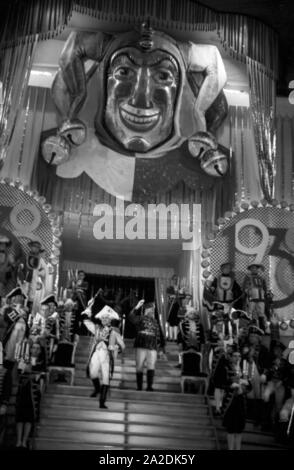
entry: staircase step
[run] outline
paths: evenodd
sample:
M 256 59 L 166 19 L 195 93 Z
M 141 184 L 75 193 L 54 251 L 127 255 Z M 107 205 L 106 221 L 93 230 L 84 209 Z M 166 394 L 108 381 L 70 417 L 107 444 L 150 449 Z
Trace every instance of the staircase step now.
M 170 359 L 167 361 L 157 361 L 156 366 L 156 370 L 160 370 L 164 371 L 168 368 L 175 368 L 178 362 L 178 357 Z M 135 360 L 133 357 L 126 357 L 122 359 L 119 355 L 115 362 L 115 367 L 120 366 L 125 366 L 130 367 L 134 369 L 136 365 Z M 89 356 L 88 354 L 85 354 L 81 355 L 76 355 L 75 360 L 75 364 L 78 366 L 84 367 L 84 371 L 86 369 L 87 361 L 88 363 Z
M 194 449 L 197 441 L 197 449 L 210 448 L 215 448 L 215 441 L 213 437 L 200 435 L 196 440 L 192 435 L 190 439 L 178 436 L 172 437 L 148 435 L 149 434 L 139 435 L 137 433 L 113 432 L 106 432 L 102 430 L 99 432 L 89 432 L 78 430 L 70 430 L 66 428 L 60 428 L 45 426 L 37 429 L 37 437 L 40 437 L 48 439 L 54 435 L 54 439 L 65 441 L 64 436 L 66 436 L 66 440 L 86 443 L 87 444 L 98 444 L 99 446 L 107 444 L 123 445 L 126 441 L 131 446 L 141 446 L 145 448 L 153 449 L 158 448 L 163 449 L 167 448 L 184 449 Z
M 62 419 L 64 420 L 69 419 L 89 421 L 116 421 L 133 423 L 156 424 L 168 423 L 177 426 L 184 425 L 189 427 L 189 429 L 204 426 L 211 426 L 211 421 L 209 416 L 195 413 L 187 415 L 184 415 L 182 410 L 178 409 L 178 413 L 175 412 L 167 414 L 165 410 L 158 413 L 158 408 L 154 409 L 150 407 L 146 409 L 138 406 L 132 408 L 129 404 L 125 404 L 125 409 L 114 411 L 114 407 L 118 402 L 109 401 L 109 408 L 110 412 L 99 409 L 90 409 L 65 405 L 56 404 L 49 401 L 45 403 L 41 413 L 41 419 L 51 418 Z M 97 402 L 95 407 L 98 407 Z
M 154 391 L 169 392 L 175 393 L 179 393 L 181 389 L 180 387 L 180 383 L 159 383 L 155 381 L 153 385 Z M 111 387 L 120 389 L 123 388 L 129 390 L 137 390 L 136 381 L 128 381 L 120 379 L 111 379 Z M 84 378 L 75 377 L 74 384 L 77 386 L 87 386 L 87 385 L 91 387 L 92 384 L 90 379 Z
M 130 444 L 125 443 L 123 444 L 118 444 L 114 443 L 108 444 L 91 444 L 83 442 L 77 441 L 67 440 L 61 439 L 57 441 L 53 439 L 36 437 L 35 442 L 35 446 L 37 450 L 105 450 L 125 450 L 129 449 L 134 450 L 146 450 L 151 448 L 155 450 L 177 450 L 180 448 L 176 445 L 172 446 L 165 445 L 164 447 L 154 445 L 150 448 L 147 442 L 147 445 L 143 445 L 145 444 L 137 445 L 135 441 Z M 215 442 L 211 440 L 202 441 L 196 450 L 216 450 Z M 189 447 L 180 447 L 185 448 L 189 449 Z
M 136 370 L 135 363 L 133 366 L 127 365 L 115 364 L 114 371 L 114 377 L 121 375 L 127 376 L 129 380 L 136 380 Z M 181 377 L 181 373 L 180 369 L 171 366 L 167 367 L 166 365 L 164 370 L 160 371 L 160 376 L 169 379 L 175 378 L 179 379 Z M 76 362 L 75 367 L 76 376 L 86 377 L 86 364 L 83 362 Z M 156 369 L 155 376 L 158 375 L 156 372 L 160 369 Z
M 35 440 L 35 448 L 38 450 L 90 450 L 94 451 L 101 450 L 123 450 L 126 448 L 122 446 L 117 446 L 113 445 L 113 446 L 89 444 L 82 442 L 67 441 L 61 440 L 57 441 L 53 439 L 37 437 Z
M 111 388 L 110 397 L 113 399 L 117 399 L 122 401 L 129 398 L 132 401 L 144 401 L 156 403 L 161 403 L 174 405 L 175 403 L 190 404 L 205 404 L 205 398 L 203 395 L 193 394 L 176 393 L 156 392 L 157 393 L 151 392 L 141 391 L 121 389 L 120 390 Z M 46 393 L 49 395 L 56 393 L 60 395 L 63 394 L 88 398 L 92 391 L 92 387 L 50 384 Z
M 199 403 L 194 405 L 181 403 L 177 404 L 163 403 L 162 404 L 140 400 L 139 402 L 132 399 L 120 398 L 122 399 L 112 397 L 107 402 L 111 411 L 106 411 L 106 413 L 113 412 L 133 412 L 147 414 L 167 415 L 171 412 L 171 415 L 187 415 L 190 417 L 207 416 L 208 412 L 207 407 Z M 42 401 L 42 410 L 49 406 L 53 407 L 57 405 L 62 406 L 70 406 L 84 410 L 92 410 L 97 411 L 98 407 L 98 399 L 85 397 L 81 402 L 80 396 L 68 395 L 46 394 Z
M 60 417 L 51 417 L 49 418 L 41 418 L 39 426 L 52 429 L 62 429 L 65 433 L 75 431 L 99 433 L 120 433 L 135 434 L 139 436 L 143 435 L 147 435 L 165 437 L 179 437 L 189 439 L 193 438 L 198 439 L 199 437 L 214 438 L 214 430 L 212 426 L 196 426 L 187 428 L 186 424 L 180 425 L 174 422 L 173 426 L 167 426 L 163 423 L 150 424 L 125 421 L 117 421 L 113 420 L 109 421 L 102 420 L 96 421 L 83 420 L 67 419 L 60 420 Z
M 176 376 L 171 376 L 160 374 L 156 374 L 155 372 L 155 376 L 154 381 L 158 383 L 175 384 L 179 384 L 180 382 L 180 375 Z M 129 373 L 121 372 L 114 370 L 114 372 L 112 380 L 123 380 L 126 382 L 136 383 L 136 375 L 135 370 L 133 373 Z M 75 375 L 76 378 L 80 380 L 90 380 L 86 377 L 85 370 L 76 370 Z M 145 380 L 145 384 L 146 382 L 146 378 L 144 378 Z

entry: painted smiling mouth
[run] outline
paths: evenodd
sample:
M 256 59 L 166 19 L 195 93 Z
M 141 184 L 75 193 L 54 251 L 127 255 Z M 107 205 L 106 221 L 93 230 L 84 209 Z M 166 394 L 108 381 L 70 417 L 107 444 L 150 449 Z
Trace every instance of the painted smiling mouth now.
M 139 129 L 143 131 L 151 130 L 158 122 L 160 116 L 160 112 L 154 112 L 154 110 L 144 109 L 127 106 L 129 105 L 120 108 L 120 115 L 123 122 L 128 128 L 137 130 Z

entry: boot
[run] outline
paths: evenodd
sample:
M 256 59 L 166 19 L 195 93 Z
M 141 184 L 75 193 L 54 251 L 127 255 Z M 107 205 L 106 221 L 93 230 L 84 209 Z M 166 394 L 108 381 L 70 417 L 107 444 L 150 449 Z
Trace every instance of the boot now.
M 106 408 L 108 408 L 105 404 L 107 394 L 109 386 L 107 385 L 102 385 L 101 389 L 100 400 L 100 408 L 108 409 Z
M 143 372 L 138 372 L 136 373 L 137 385 L 137 390 L 140 391 L 142 390 L 143 382 Z
M 96 379 L 92 379 L 92 381 L 94 388 L 94 392 L 89 396 L 92 397 L 97 397 L 98 393 L 99 395 L 100 389 L 100 383 L 99 378 L 94 378 Z
M 272 407 L 272 403 L 270 402 L 264 402 L 264 400 L 262 406 L 261 425 L 261 430 L 264 431 L 270 431 L 272 428 L 271 413 Z
M 153 388 L 152 388 L 154 376 L 155 371 L 153 370 L 147 370 L 147 391 L 153 391 Z

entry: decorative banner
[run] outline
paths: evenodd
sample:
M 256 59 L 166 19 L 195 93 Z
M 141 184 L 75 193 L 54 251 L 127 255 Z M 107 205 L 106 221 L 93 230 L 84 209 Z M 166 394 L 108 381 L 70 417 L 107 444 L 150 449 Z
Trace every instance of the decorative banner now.
M 205 249 L 202 254 L 203 277 L 208 280 L 218 275 L 221 264 L 228 261 L 233 264 L 237 282 L 242 286 L 249 265 L 253 263 L 262 264 L 264 268 L 264 275 L 268 288 L 273 294 L 273 306 L 281 322 L 280 326 L 284 335 L 294 335 L 294 317 L 294 204 L 289 207 L 287 203 L 274 200 L 272 205 L 268 205 L 265 201 L 259 202 L 252 202 L 251 205 L 243 202 L 240 207 L 233 208 L 235 212 L 226 213 L 224 218 L 218 220 L 219 226 L 215 227 L 215 232 L 209 235 L 207 240 L 204 244 Z
M 43 294 L 51 293 L 56 289 L 58 280 L 59 250 L 61 243 L 59 239 L 61 232 L 57 215 L 51 212 L 51 206 L 47 204 L 45 198 L 41 196 L 36 192 L 23 187 L 20 183 L 2 179 L 0 182 L 0 241 L 5 242 L 0 261 L 1 291 L 0 295 L 5 296 L 16 284 L 16 276 L 10 273 L 21 268 L 25 269 L 32 245 L 42 248 L 40 257 L 42 266 Z M 33 254 L 30 260 L 33 267 L 38 265 L 37 256 Z M 38 281 L 35 288 L 40 290 Z

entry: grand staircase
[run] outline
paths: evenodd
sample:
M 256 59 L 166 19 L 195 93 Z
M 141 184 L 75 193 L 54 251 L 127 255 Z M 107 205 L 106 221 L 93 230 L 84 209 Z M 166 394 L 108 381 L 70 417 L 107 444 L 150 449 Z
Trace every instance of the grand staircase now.
M 118 357 L 111 385 L 111 393 L 107 400 L 108 410 L 99 409 L 98 399 L 89 397 L 92 390 L 91 381 L 85 377 L 85 369 L 88 353 L 89 337 L 81 337 L 77 350 L 76 361 L 75 386 L 50 384 L 42 400 L 41 419 L 36 431 L 35 449 L 61 450 L 82 449 L 86 450 L 111 449 L 177 449 L 214 450 L 218 448 L 216 434 L 205 398 L 199 394 L 180 394 L 180 371 L 175 368 L 177 357 L 177 346 L 171 343 L 167 347 L 168 361 L 158 361 L 154 385 L 154 392 L 136 391 L 136 380 L 133 341 L 127 340 L 126 352 Z
M 173 449 L 208 450 L 227 449 L 226 436 L 221 419 L 212 418 L 209 407 L 204 396 L 197 394 L 180 394 L 180 371 L 175 367 L 177 363 L 177 346 L 173 343 L 168 343 L 167 350 L 168 361 L 158 361 L 153 392 L 136 392 L 136 382 L 134 353 L 132 345 L 133 341 L 128 340 L 125 354 L 119 357 L 116 363 L 110 394 L 107 400 L 108 410 L 99 409 L 98 399 L 88 397 L 92 391 L 91 381 L 85 377 L 85 370 L 88 354 L 89 337 L 81 337 L 77 351 L 75 385 L 49 384 L 42 401 L 40 422 L 37 426 L 34 444 L 34 449 L 62 450 L 155 449 L 166 450 Z M 285 448 L 276 443 L 272 433 L 259 432 L 249 420 L 243 435 L 242 450 L 280 450 Z M 14 385 L 6 419 L 6 429 L 4 443 L 4 448 L 13 448 L 15 444 L 15 405 L 16 385 Z M 0 385 L 4 369 L 0 370 Z

